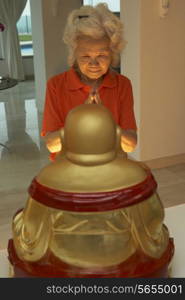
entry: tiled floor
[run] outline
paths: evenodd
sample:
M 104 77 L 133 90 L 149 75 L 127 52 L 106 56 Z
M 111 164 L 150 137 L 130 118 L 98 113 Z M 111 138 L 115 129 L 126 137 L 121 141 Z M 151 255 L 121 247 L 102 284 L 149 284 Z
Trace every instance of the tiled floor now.
M 156 179 L 158 184 L 158 192 L 163 203 L 165 207 L 168 207 L 180 204 L 185 203 L 185 162 L 184 164 L 180 164 L 160 169 L 152 170 L 152 172 Z
M 24 206 L 28 196 L 27 189 L 32 179 L 45 164 L 48 163 L 48 153 L 42 140 L 39 135 L 42 116 L 38 113 L 35 100 L 34 81 L 22 82 L 12 88 L 0 91 L 0 142 L 9 148 L 8 150 L 0 145 L 0 248 L 6 248 L 8 239 L 11 235 L 11 225 L 12 217 L 17 210 Z M 185 163 L 161 169 L 152 170 L 155 177 L 158 183 L 158 192 L 165 207 L 173 206 L 178 204 L 185 203 Z

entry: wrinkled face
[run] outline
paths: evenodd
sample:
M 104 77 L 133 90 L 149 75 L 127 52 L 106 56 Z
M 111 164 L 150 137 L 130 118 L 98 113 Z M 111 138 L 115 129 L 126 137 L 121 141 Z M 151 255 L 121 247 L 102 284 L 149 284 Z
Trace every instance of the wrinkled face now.
M 91 79 L 97 79 L 104 75 L 107 71 L 110 65 L 111 61 L 111 52 L 109 46 L 110 41 L 106 38 L 100 39 L 96 39 L 82 38 L 84 39 L 79 39 L 76 51 L 75 53 L 76 57 L 76 61 L 81 72 L 84 75 Z

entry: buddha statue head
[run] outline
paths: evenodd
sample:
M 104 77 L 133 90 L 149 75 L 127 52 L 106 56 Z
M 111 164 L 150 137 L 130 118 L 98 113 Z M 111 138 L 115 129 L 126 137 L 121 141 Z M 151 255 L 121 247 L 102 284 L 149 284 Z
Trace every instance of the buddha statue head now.
M 119 130 L 112 117 L 111 113 L 103 105 L 99 104 L 84 104 L 77 107 L 70 112 L 67 117 L 64 129 L 64 145 L 66 153 L 66 157 L 74 163 L 85 165 L 94 165 L 107 163 L 115 158 L 117 152 L 117 148 L 118 140 L 120 145 L 120 137 Z

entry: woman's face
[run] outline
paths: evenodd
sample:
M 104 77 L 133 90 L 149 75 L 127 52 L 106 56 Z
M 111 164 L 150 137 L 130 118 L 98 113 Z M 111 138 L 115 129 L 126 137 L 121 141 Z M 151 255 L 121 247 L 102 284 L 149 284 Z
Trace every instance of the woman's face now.
M 109 46 L 110 42 L 108 38 L 98 39 L 82 38 L 84 39 L 79 39 L 76 51 L 76 61 L 81 72 L 84 75 L 91 79 L 97 79 L 104 75 L 107 71 L 110 65 L 111 61 L 111 52 Z

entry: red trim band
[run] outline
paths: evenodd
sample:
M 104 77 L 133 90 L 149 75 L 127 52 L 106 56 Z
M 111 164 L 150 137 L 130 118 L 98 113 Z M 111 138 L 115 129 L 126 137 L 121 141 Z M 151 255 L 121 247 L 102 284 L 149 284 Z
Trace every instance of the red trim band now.
M 133 205 L 145 200 L 151 196 L 155 191 L 157 187 L 157 183 L 150 171 L 148 175 L 143 182 L 127 188 L 109 192 L 78 193 L 59 191 L 48 187 L 41 184 L 34 178 L 28 190 L 31 197 L 35 200 L 43 204 L 52 208 L 63 210 L 81 212 L 96 212 L 114 210 Z

